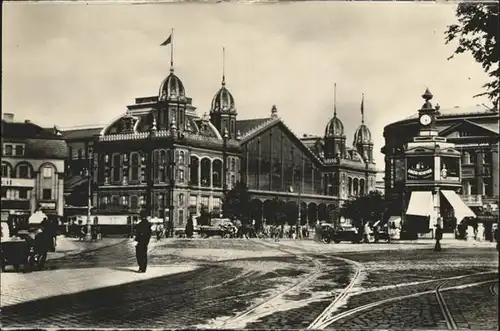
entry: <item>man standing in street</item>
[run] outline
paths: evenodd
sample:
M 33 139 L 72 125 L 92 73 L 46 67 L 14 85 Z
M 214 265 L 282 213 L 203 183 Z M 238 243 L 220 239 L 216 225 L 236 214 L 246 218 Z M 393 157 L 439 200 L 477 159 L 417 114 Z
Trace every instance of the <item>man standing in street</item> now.
M 152 233 L 151 228 L 151 224 L 146 217 L 142 217 L 141 222 L 137 224 L 136 229 L 136 235 L 135 239 L 136 243 L 136 256 L 139 267 L 138 273 L 142 273 L 146 272 L 147 266 L 147 252 L 148 246 Z
M 436 243 L 434 249 L 434 251 L 441 251 L 441 248 L 440 241 L 442 238 L 442 229 L 439 223 L 436 226 L 435 235 Z

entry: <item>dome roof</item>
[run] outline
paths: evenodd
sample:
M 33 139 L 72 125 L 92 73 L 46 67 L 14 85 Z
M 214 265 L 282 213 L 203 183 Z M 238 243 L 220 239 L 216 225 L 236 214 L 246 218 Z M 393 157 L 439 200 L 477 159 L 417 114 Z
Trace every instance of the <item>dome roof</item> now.
M 233 97 L 229 90 L 225 87 L 225 83 L 223 82 L 221 87 L 214 97 L 211 104 L 211 112 L 236 112 L 235 106 L 235 102 Z
M 372 142 L 371 133 L 367 126 L 365 124 L 361 124 L 355 131 L 353 145 L 366 143 L 370 143 Z
M 340 120 L 335 114 L 334 116 L 328 123 L 325 129 L 325 137 L 336 136 L 336 137 L 340 137 L 344 136 L 344 128 L 343 124 Z
M 181 80 L 174 74 L 171 68 L 171 73 L 164 79 L 160 86 L 159 93 L 159 99 L 162 100 L 171 99 L 175 99 L 179 98 L 180 99 L 185 98 L 185 91 L 184 86 Z

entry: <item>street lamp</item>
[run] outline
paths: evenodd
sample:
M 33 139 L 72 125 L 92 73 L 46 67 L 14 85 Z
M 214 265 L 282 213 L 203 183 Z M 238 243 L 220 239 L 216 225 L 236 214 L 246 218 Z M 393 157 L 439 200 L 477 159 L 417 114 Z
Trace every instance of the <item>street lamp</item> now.
M 92 196 L 92 157 L 91 159 L 92 151 L 92 147 L 88 147 L 87 163 L 88 161 L 87 167 L 83 168 L 81 172 L 82 176 L 85 176 L 87 179 L 87 228 L 85 239 L 89 241 L 92 239 L 91 226 L 91 218 Z
M 297 238 L 301 237 L 302 232 L 301 229 L 301 185 L 299 180 L 298 199 L 298 213 L 297 220 L 296 224 Z M 289 190 L 292 194 L 294 191 L 293 186 L 290 186 L 289 189 Z

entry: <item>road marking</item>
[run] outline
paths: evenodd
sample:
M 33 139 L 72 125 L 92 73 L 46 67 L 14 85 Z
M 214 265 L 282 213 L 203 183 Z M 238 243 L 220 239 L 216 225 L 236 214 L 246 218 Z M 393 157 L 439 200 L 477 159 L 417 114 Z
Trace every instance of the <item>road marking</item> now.
M 390 303 L 420 296 L 428 294 L 434 294 L 436 290 L 430 290 L 402 296 L 395 297 L 382 300 L 368 304 L 351 309 L 347 311 L 343 312 L 328 319 L 321 324 L 316 326 L 316 329 L 324 329 L 333 323 L 341 319 L 362 311 L 378 306 L 388 303 Z M 484 281 L 462 285 L 454 286 L 445 288 L 440 290 L 441 292 L 477 286 L 493 282 L 497 282 L 497 280 L 487 280 L 489 281 Z

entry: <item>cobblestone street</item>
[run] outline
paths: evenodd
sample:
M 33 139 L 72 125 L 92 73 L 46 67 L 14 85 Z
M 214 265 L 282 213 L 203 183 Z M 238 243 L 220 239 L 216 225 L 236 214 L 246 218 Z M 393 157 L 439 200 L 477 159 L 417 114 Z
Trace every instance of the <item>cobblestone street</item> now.
M 146 274 L 136 274 L 134 242 L 128 240 L 92 250 L 48 260 L 46 270 L 27 274 L 8 272 L 2 273 L 2 323 L 4 328 L 37 327 L 109 327 L 141 328 L 146 327 L 179 328 L 193 327 L 210 328 L 342 328 L 371 329 L 378 328 L 475 329 L 497 330 L 498 289 L 496 285 L 498 262 L 495 247 L 450 247 L 439 253 L 432 252 L 432 246 L 407 244 L 401 245 L 333 244 L 327 245 L 310 241 L 230 240 L 207 239 L 203 240 L 174 240 L 152 241 L 149 251 L 149 268 Z

